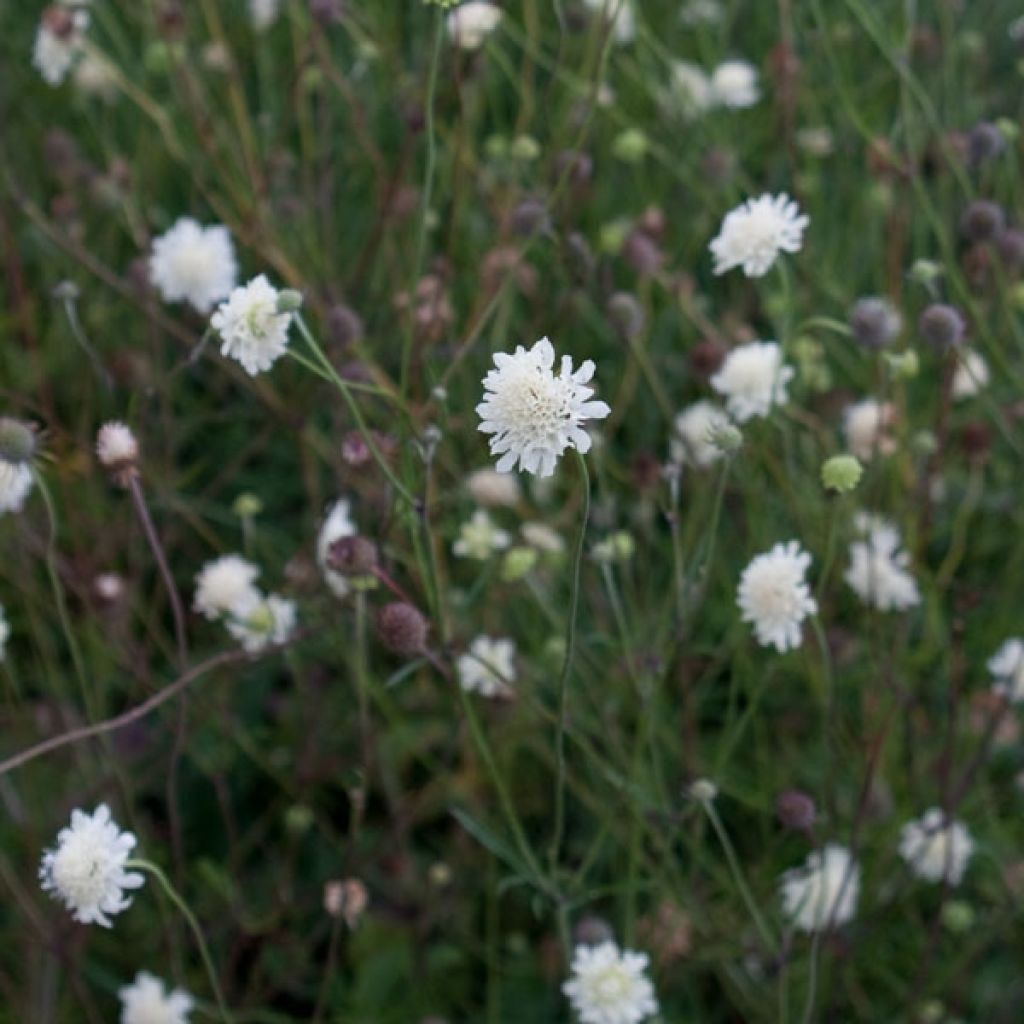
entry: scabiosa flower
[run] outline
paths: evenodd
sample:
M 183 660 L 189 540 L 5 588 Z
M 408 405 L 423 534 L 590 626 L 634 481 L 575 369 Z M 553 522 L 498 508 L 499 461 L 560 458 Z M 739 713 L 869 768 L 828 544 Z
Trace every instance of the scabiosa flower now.
M 190 1013 L 194 1006 L 194 1001 L 188 993 L 180 989 L 167 990 L 164 981 L 145 971 L 138 973 L 131 985 L 122 987 L 117 993 L 122 1005 L 121 1024 L 188 1024 Z
M 571 968 L 571 977 L 561 987 L 582 1024 L 639 1024 L 659 1010 L 653 986 L 646 975 L 649 959 L 646 954 L 620 949 L 614 941 L 607 941 L 593 946 L 579 945 L 575 948 Z
M 552 475 L 558 459 L 569 446 L 584 454 L 591 448 L 591 439 L 581 425 L 587 420 L 605 418 L 611 411 L 604 401 L 590 401 L 594 389 L 586 386 L 593 376 L 596 364 L 587 359 L 574 373 L 571 358 L 563 355 L 559 375 L 552 372 L 556 353 L 546 336 L 527 350 L 520 344 L 513 354 L 499 353 L 494 354 L 495 367 L 484 378 L 484 400 L 475 408 L 481 419 L 479 431 L 493 435 L 490 441 L 491 454 L 500 456 L 496 466 L 498 472 L 509 472 L 518 464 L 518 469 L 544 477 Z
M 972 349 L 965 349 L 960 353 L 952 379 L 951 390 L 952 397 L 956 400 L 962 400 L 975 396 L 987 386 L 990 380 L 990 372 L 988 363 L 981 354 Z
M 933 303 L 924 309 L 918 320 L 918 330 L 922 337 L 939 353 L 961 345 L 966 328 L 964 318 L 957 308 L 943 303 Z
M 447 30 L 452 43 L 459 48 L 470 51 L 479 49 L 488 37 L 499 25 L 503 17 L 503 11 L 494 4 L 480 0 L 470 0 L 450 12 L 447 16 Z
M 670 64 L 669 90 L 666 99 L 669 105 L 677 108 L 683 115 L 692 117 L 706 112 L 715 104 L 715 97 L 712 90 L 711 79 L 701 66 L 693 62 L 685 60 L 676 60 Z
M 33 481 L 31 470 L 27 464 L 10 462 L 5 459 L 0 458 L 0 514 L 20 511 L 32 487 Z
M 932 807 L 925 812 L 920 819 L 908 822 L 901 829 L 899 844 L 899 854 L 918 877 L 929 882 L 947 881 L 950 885 L 959 885 L 965 873 L 974 847 L 974 843 L 966 827 L 959 821 L 949 818 L 944 811 L 937 807 Z
M 1014 637 L 1005 641 L 987 663 L 988 669 L 995 681 L 993 690 L 1008 700 L 1015 703 L 1024 702 L 1024 638 Z
M 920 603 L 920 594 L 915 580 L 907 570 L 910 560 L 909 555 L 902 550 L 899 530 L 890 522 L 882 518 L 861 513 L 855 518 L 855 528 L 862 538 L 850 545 L 850 564 L 844 576 L 847 583 L 858 595 L 864 603 L 881 611 L 904 611 Z
M 719 407 L 708 401 L 698 401 L 682 411 L 675 419 L 673 436 L 670 442 L 670 458 L 677 464 L 687 463 L 699 468 L 706 468 L 720 459 L 725 452 L 713 440 L 714 432 L 730 424 L 729 417 Z
M 96 448 L 97 457 L 101 465 L 110 471 L 116 481 L 125 484 L 129 477 L 137 472 L 139 455 L 139 444 L 132 430 L 124 423 L 111 421 L 101 427 L 97 435 Z
M 130 906 L 132 899 L 124 893 L 142 886 L 145 878 L 139 872 L 125 871 L 125 865 L 136 844 L 135 835 L 121 830 L 113 820 L 107 804 L 100 804 L 91 816 L 78 808 L 72 812 L 70 825 L 58 833 L 56 848 L 44 852 L 39 872 L 42 888 L 64 903 L 76 921 L 85 924 L 95 923 L 105 927 L 112 927 L 108 916 L 119 914 Z
M 729 414 L 740 423 L 768 415 L 773 405 L 784 405 L 788 400 L 787 384 L 794 376 L 794 369 L 783 362 L 782 348 L 775 341 L 755 341 L 738 347 L 730 351 L 720 369 L 710 380 L 712 387 L 725 398 Z
M 199 313 L 205 314 L 219 301 L 229 295 L 236 284 L 238 270 L 233 244 L 228 229 L 222 225 L 203 226 L 190 217 L 181 217 L 167 232 L 153 240 L 149 263 L 149 275 L 152 283 L 166 302 L 188 301 Z
M 89 12 L 81 8 L 74 8 L 65 4 L 54 4 L 44 9 L 35 37 L 32 62 L 42 77 L 51 86 L 60 85 L 74 66 L 82 52 L 84 35 L 89 23 Z
M 780 878 L 780 892 L 784 911 L 798 929 L 808 932 L 812 932 L 847 923 L 855 914 L 860 885 L 859 868 L 848 849 L 836 844 L 828 844 L 821 850 L 815 850 L 808 857 L 804 866 L 786 871 Z
M 317 562 L 326 583 L 335 596 L 344 597 L 349 593 L 350 585 L 346 577 L 329 566 L 328 558 L 332 545 L 343 538 L 355 536 L 358 532 L 350 514 L 350 504 L 347 500 L 339 499 L 330 508 L 318 534 L 316 553 Z
M 228 554 L 207 563 L 196 577 L 196 588 L 193 607 L 208 619 L 215 620 L 233 611 L 236 607 L 252 604 L 253 599 L 259 597 L 259 592 L 255 586 L 255 581 L 259 574 L 259 568 L 238 554 Z
M 228 613 L 226 621 L 227 629 L 247 653 L 256 654 L 270 646 L 285 643 L 294 633 L 297 620 L 297 611 L 295 602 L 273 594 L 265 597 L 256 591 L 238 602 Z
M 488 513 L 483 509 L 477 509 L 469 520 L 461 526 L 459 536 L 453 545 L 453 552 L 456 556 L 478 560 L 486 560 L 494 553 L 508 547 L 511 540 L 508 532 L 496 526 Z
M 512 694 L 510 684 L 516 679 L 515 660 L 516 647 L 511 639 L 480 635 L 473 640 L 467 653 L 459 656 L 456 664 L 459 680 L 463 689 L 469 692 L 477 692 L 485 697 L 503 697 Z
M 872 398 L 867 398 L 846 407 L 843 414 L 843 430 L 849 451 L 863 462 L 869 461 L 876 455 L 891 455 L 896 449 L 896 441 L 886 432 L 894 425 L 896 418 L 896 409 L 892 403 L 881 403 Z
M 279 293 L 262 273 L 243 286 L 234 289 L 226 301 L 221 304 L 210 319 L 211 326 L 222 336 L 221 354 L 236 359 L 252 377 L 270 368 L 287 350 L 288 332 L 292 319 L 292 311 L 279 312 Z
M 760 99 L 757 70 L 746 61 L 736 59 L 726 61 L 716 67 L 712 73 L 710 81 L 711 93 L 714 102 L 729 108 L 740 109 L 755 105 Z
M 803 233 L 810 219 L 801 213 L 798 205 L 784 193 L 774 196 L 766 193 L 755 199 L 750 199 L 728 213 L 723 221 L 719 234 L 709 244 L 714 260 L 714 274 L 719 275 L 739 266 L 748 277 L 761 277 L 773 266 L 781 252 L 797 253 L 802 247 Z
M 248 0 L 249 17 L 251 25 L 256 32 L 263 32 L 270 28 L 279 16 L 281 0 Z
M 519 503 L 521 496 L 521 488 L 517 478 L 507 473 L 500 473 L 489 467 L 474 471 L 466 478 L 465 485 L 469 494 L 478 505 L 494 507 L 505 506 L 513 507 Z
M 774 646 L 781 653 L 800 647 L 802 640 L 801 624 L 806 617 L 817 612 L 817 605 L 805 580 L 805 575 L 811 563 L 811 556 L 803 550 L 797 541 L 777 544 L 769 551 L 756 556 L 742 573 L 737 595 L 737 602 L 742 612 L 742 620 L 753 624 L 757 640 L 763 646 Z

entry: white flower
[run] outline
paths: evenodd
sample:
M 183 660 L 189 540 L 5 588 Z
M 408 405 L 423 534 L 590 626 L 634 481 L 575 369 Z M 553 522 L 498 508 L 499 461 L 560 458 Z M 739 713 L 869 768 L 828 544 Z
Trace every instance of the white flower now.
M 724 219 L 718 236 L 709 244 L 714 260 L 714 274 L 719 275 L 739 266 L 748 277 L 762 277 L 773 266 L 781 252 L 796 253 L 802 248 L 803 233 L 809 222 L 809 217 L 801 214 L 798 205 L 784 193 L 774 196 L 765 193 L 758 198 L 748 200 L 728 213 Z
M 468 476 L 465 483 L 467 491 L 476 503 L 482 506 L 506 506 L 513 507 L 519 503 L 521 496 L 520 484 L 516 477 L 506 473 L 500 473 L 489 466 L 475 471 Z
M 613 22 L 613 38 L 617 44 L 628 44 L 634 40 L 636 33 L 636 24 L 635 13 L 632 0 L 584 0 L 585 5 L 592 11 L 600 14 L 606 19 Z
M 774 646 L 780 653 L 799 647 L 802 641 L 801 624 L 806 616 L 817 613 L 817 605 L 805 580 L 805 574 L 811 563 L 811 556 L 795 541 L 777 544 L 769 551 L 756 556 L 742 573 L 737 594 L 737 602 L 742 612 L 742 620 L 753 624 L 757 640 L 763 646 Z
M 729 417 L 719 407 L 708 401 L 699 401 L 684 409 L 676 418 L 674 424 L 674 434 L 670 442 L 670 455 L 673 462 L 690 464 L 699 468 L 706 468 L 720 459 L 723 454 L 722 449 L 712 441 L 712 431 L 730 424 Z
M 297 611 L 295 602 L 273 594 L 265 597 L 258 592 L 243 599 L 230 610 L 226 623 L 227 629 L 247 653 L 258 653 L 269 646 L 285 643 L 294 632 L 297 620 Z
M 561 535 L 553 528 L 542 522 L 532 521 L 521 524 L 520 531 L 523 538 L 529 546 L 540 552 L 550 554 L 559 554 L 565 551 L 565 543 Z
M 356 535 L 358 531 L 350 516 L 350 504 L 347 500 L 339 499 L 330 508 L 318 535 L 316 555 L 318 564 L 325 581 L 336 597 L 345 597 L 349 592 L 349 583 L 345 576 L 329 567 L 327 561 L 331 546 L 338 540 Z
M 860 885 L 859 868 L 847 848 L 834 844 L 828 844 L 821 850 L 812 851 L 802 867 L 791 869 L 783 874 L 780 881 L 780 892 L 784 910 L 796 927 L 804 931 L 811 932 L 843 924 L 851 920 L 855 914 Z
M 472 51 L 480 48 L 486 39 L 499 25 L 503 17 L 503 11 L 494 4 L 480 0 L 470 0 L 451 11 L 447 16 L 447 30 L 452 43 L 462 49 Z
M 32 472 L 27 464 L 19 462 L 15 463 L 0 458 L 0 515 L 7 512 L 18 512 L 22 507 L 32 487 L 33 481 Z
M 147 972 L 139 972 L 131 985 L 122 987 L 118 993 L 122 1008 L 120 1024 L 188 1024 L 190 1013 L 194 1005 L 192 997 L 181 989 L 166 990 L 165 984 L 158 978 Z
M 233 244 L 228 229 L 222 225 L 203 226 L 190 217 L 182 217 L 167 231 L 153 241 L 149 264 L 150 280 L 166 302 L 188 301 L 199 313 L 207 313 L 215 303 L 230 294 L 236 283 L 238 270 Z
M 843 578 L 865 603 L 881 611 L 906 610 L 920 603 L 920 594 L 915 580 L 907 570 L 910 560 L 908 554 L 901 549 L 901 536 L 895 525 L 879 517 L 860 514 L 855 519 L 855 527 L 863 539 L 850 545 L 850 564 Z
M 507 472 L 515 468 L 542 476 L 553 474 L 557 459 L 571 446 L 584 455 L 591 448 L 591 439 L 581 425 L 588 419 L 602 419 L 610 413 L 610 407 L 602 401 L 589 401 L 594 389 L 586 386 L 593 376 L 596 365 L 588 359 L 573 373 L 571 357 L 563 355 L 559 375 L 553 373 L 555 354 L 549 339 L 543 337 L 529 351 L 518 345 L 513 354 L 497 353 L 493 357 L 496 368 L 489 371 L 484 380 L 484 400 L 475 408 L 482 421 L 478 429 L 493 436 L 490 441 L 491 455 L 501 455 L 496 467 L 499 472 Z
M 989 384 L 990 378 L 990 370 L 987 362 L 981 354 L 971 349 L 966 349 L 960 352 L 952 381 L 952 397 L 957 400 L 973 397 Z
M 613 941 L 607 941 L 596 946 L 580 945 L 575 948 L 571 968 L 571 978 L 563 984 L 563 990 L 582 1024 L 638 1024 L 659 1011 L 653 986 L 646 975 L 649 959 L 646 954 L 619 949 Z
M 740 423 L 768 415 L 773 405 L 784 405 L 788 400 L 787 384 L 794 376 L 793 368 L 784 363 L 781 347 L 774 341 L 755 341 L 738 347 L 730 351 L 720 369 L 711 379 L 711 386 L 725 398 L 728 411 L 733 418 Z
M 288 332 L 292 319 L 291 312 L 277 312 L 278 292 L 263 275 L 259 275 L 245 285 L 234 289 L 227 300 L 221 304 L 211 318 L 211 325 L 223 338 L 221 354 L 236 359 L 252 377 L 270 368 L 287 350 Z
M 863 462 L 869 461 L 877 454 L 890 456 L 896 449 L 896 442 L 887 432 L 896 421 L 896 409 L 892 403 L 881 403 L 871 398 L 867 398 L 846 407 L 843 414 L 843 429 L 849 451 Z
M 74 66 L 82 51 L 84 34 L 89 25 L 89 12 L 79 8 L 73 9 L 58 4 L 45 8 L 35 36 L 33 52 L 33 63 L 45 81 L 52 86 L 60 85 Z
M 259 568 L 238 554 L 228 554 L 207 563 L 197 575 L 194 608 L 211 621 L 230 613 L 238 606 L 251 604 L 253 598 L 260 595 L 254 583 L 259 574 Z
M 463 689 L 469 692 L 477 692 L 486 697 L 501 697 L 511 694 L 510 684 L 516 679 L 515 660 L 516 647 L 511 639 L 480 635 L 473 640 L 467 653 L 457 658 L 457 670 L 460 683 Z
M 139 872 L 125 871 L 125 865 L 137 842 L 133 834 L 121 831 L 112 819 L 107 804 L 100 804 L 91 816 L 78 809 L 72 812 L 70 825 L 59 832 L 55 849 L 44 852 L 39 872 L 42 888 L 64 902 L 76 921 L 85 924 L 96 923 L 106 927 L 112 927 L 108 915 L 116 915 L 129 907 L 132 901 L 124 892 L 142 887 L 145 878 Z
M 1024 702 L 1024 638 L 1014 637 L 1005 641 L 987 663 L 988 669 L 995 681 L 993 690 L 1007 699 L 1016 703 Z
M 105 101 L 112 101 L 117 95 L 118 89 L 116 72 L 108 60 L 93 53 L 86 53 L 78 63 L 73 74 L 74 85 L 84 95 L 93 96 Z
M 10 626 L 4 610 L 0 605 L 0 662 L 2 662 L 6 655 L 6 645 L 10 635 Z
M 508 532 L 496 526 L 485 509 L 477 509 L 469 520 L 461 525 L 459 537 L 453 545 L 453 552 L 456 556 L 479 560 L 487 560 L 494 552 L 508 548 L 511 539 Z
M 740 60 L 729 60 L 716 67 L 712 73 L 710 83 L 712 99 L 722 106 L 737 109 L 747 108 L 757 103 L 760 98 L 757 70 L 748 62 Z
M 937 807 L 932 807 L 925 812 L 920 819 L 908 822 L 901 829 L 899 844 L 900 855 L 918 877 L 929 882 L 947 881 L 952 885 L 960 885 L 975 845 L 964 825 L 955 819 L 948 819 L 944 811 Z
M 709 76 L 699 65 L 687 60 L 676 60 L 670 64 L 670 86 L 668 101 L 676 105 L 684 115 L 695 116 L 705 112 L 713 106 L 715 101 Z
M 96 451 L 99 462 L 106 468 L 124 467 L 136 463 L 139 456 L 139 444 L 132 430 L 124 423 L 112 421 L 103 425 L 97 434 Z
M 249 16 L 251 25 L 255 31 L 262 32 L 270 28 L 279 16 L 281 0 L 248 0 Z

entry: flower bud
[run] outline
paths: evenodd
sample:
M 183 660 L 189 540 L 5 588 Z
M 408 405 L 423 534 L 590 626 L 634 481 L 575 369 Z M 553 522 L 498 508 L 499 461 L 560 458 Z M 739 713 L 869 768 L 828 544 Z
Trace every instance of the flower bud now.
M 358 314 L 348 306 L 343 304 L 336 304 L 329 309 L 326 318 L 326 331 L 330 342 L 339 347 L 345 348 L 357 343 L 363 339 L 364 329 L 362 321 Z
M 1002 232 L 1005 227 L 1005 215 L 1001 205 L 987 200 L 976 200 L 968 205 L 961 218 L 960 229 L 963 236 L 972 242 L 983 242 L 992 240 Z
M 886 353 L 884 357 L 890 373 L 895 380 L 909 380 L 917 376 L 920 368 L 920 362 L 915 350 L 909 349 L 899 353 Z
M 505 554 L 502 561 L 500 572 L 501 578 L 507 582 L 513 582 L 523 578 L 533 569 L 539 558 L 539 554 L 534 548 L 527 546 L 516 546 L 509 549 Z
M 422 614 L 412 605 L 406 602 L 391 602 L 379 610 L 376 621 L 377 635 L 383 645 L 392 652 L 407 657 L 417 656 L 425 651 L 429 624 Z
M 298 311 L 303 306 L 303 297 L 301 293 L 292 289 L 285 289 L 278 292 L 276 307 L 278 313 L 289 313 Z
M 18 420 L 3 416 L 0 420 L 0 460 L 15 464 L 23 464 L 31 462 L 37 450 L 38 442 L 36 434 L 30 426 Z
M 736 454 L 742 446 L 743 438 L 741 431 L 733 423 L 714 423 L 709 430 L 709 441 L 724 454 L 730 456 Z
M 999 258 L 1007 269 L 1018 271 L 1024 264 L 1024 231 L 1012 227 L 1003 231 L 996 239 L 996 248 Z
M 688 791 L 690 796 L 695 800 L 701 803 L 709 803 L 715 800 L 718 794 L 718 788 L 711 780 L 704 778 L 698 778 L 690 784 Z
M 823 464 L 821 470 L 821 478 L 823 486 L 838 493 L 847 493 L 855 489 L 863 474 L 863 467 L 856 457 L 849 455 L 836 455 L 826 460 Z
M 616 331 L 623 339 L 628 340 L 635 338 L 643 332 L 646 322 L 646 316 L 643 308 L 635 296 L 627 292 L 615 292 L 608 301 L 607 306 L 608 316 Z
M 997 126 L 989 122 L 981 122 L 973 127 L 970 132 L 968 142 L 968 150 L 971 163 L 976 166 L 986 162 L 1000 155 L 1006 147 L 1006 142 L 1003 134 Z
M 357 535 L 341 537 L 329 545 L 325 561 L 328 568 L 342 575 L 359 577 L 373 574 L 378 564 L 378 553 L 376 545 L 370 539 Z
M 607 921 L 595 915 L 588 915 L 581 918 L 573 928 L 573 939 L 574 945 L 596 946 L 606 942 L 614 940 L 614 931 Z
M 812 798 L 803 792 L 796 790 L 788 790 L 778 795 L 776 802 L 776 813 L 780 822 L 784 827 L 797 831 L 807 831 L 813 827 L 817 817 L 815 804 Z
M 617 135 L 612 144 L 612 152 L 616 158 L 626 163 L 635 164 L 640 163 L 647 154 L 648 142 L 646 135 L 638 129 L 626 129 Z
M 934 303 L 923 311 L 918 322 L 918 329 L 921 336 L 936 351 L 941 353 L 960 344 L 965 333 L 965 323 L 963 317 L 955 307 L 940 303 Z

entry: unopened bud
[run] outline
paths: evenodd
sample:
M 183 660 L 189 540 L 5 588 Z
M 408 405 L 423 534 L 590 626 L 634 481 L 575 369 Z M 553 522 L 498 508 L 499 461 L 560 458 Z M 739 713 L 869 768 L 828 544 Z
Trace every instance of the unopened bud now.
M 863 467 L 856 457 L 849 455 L 837 455 L 826 460 L 823 464 L 821 470 L 821 478 L 823 486 L 838 493 L 847 493 L 856 488 L 863 474 Z
M 298 311 L 303 306 L 303 297 L 301 293 L 292 289 L 286 289 L 278 292 L 276 307 L 278 313 L 289 313 Z
M 36 434 L 30 426 L 18 420 L 4 416 L 0 421 L 0 459 L 9 463 L 22 464 L 30 462 L 35 455 L 38 445 Z

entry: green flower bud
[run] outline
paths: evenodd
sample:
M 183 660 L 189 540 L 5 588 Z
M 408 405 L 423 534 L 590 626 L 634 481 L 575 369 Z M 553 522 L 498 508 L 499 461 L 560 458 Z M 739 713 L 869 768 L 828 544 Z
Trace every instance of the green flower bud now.
M 856 488 L 863 474 L 863 467 L 856 457 L 849 455 L 836 455 L 826 460 L 823 464 L 821 470 L 821 478 L 823 486 L 829 490 L 833 490 L 839 493 L 847 493 Z
M 919 259 L 912 266 L 909 272 L 910 279 L 916 283 L 926 286 L 931 286 L 945 273 L 942 265 L 934 261 Z
M 278 313 L 290 313 L 299 310 L 303 304 L 303 297 L 301 293 L 292 289 L 286 289 L 279 292 L 276 307 Z
M 619 134 L 612 143 L 612 154 L 618 159 L 631 164 L 640 163 L 644 158 L 648 149 L 648 141 L 646 135 L 638 129 L 627 129 Z
M 955 934 L 962 934 L 971 931 L 974 927 L 976 919 L 976 914 L 973 907 L 966 900 L 950 900 L 943 905 L 941 918 L 943 925 L 951 932 Z
M 600 230 L 599 247 L 604 253 L 617 253 L 622 247 L 631 229 L 631 225 L 627 220 L 619 219 L 603 225 Z
M 894 353 L 884 353 L 883 357 L 892 377 L 897 380 L 908 380 L 916 377 L 920 369 L 920 362 L 915 350 L 909 349 L 902 352 Z
M 507 582 L 513 582 L 526 576 L 535 566 L 539 557 L 537 551 L 531 547 L 521 546 L 515 546 L 506 552 L 502 561 L 500 572 L 501 578 Z
M 38 444 L 35 432 L 26 424 L 18 420 L 3 416 L 0 420 L 0 459 L 9 463 L 21 464 L 30 462 L 35 454 Z
M 712 426 L 708 435 L 710 442 L 724 454 L 730 456 L 736 454 L 743 445 L 743 436 L 738 427 L 731 423 L 720 423 Z
M 253 519 L 263 511 L 263 503 L 259 497 L 250 493 L 244 493 L 237 496 L 233 504 L 233 511 L 236 516 L 242 519 Z
M 912 437 L 910 445 L 913 452 L 918 455 L 925 457 L 932 456 L 938 449 L 938 441 L 934 433 L 928 430 L 920 430 Z
M 536 139 L 529 135 L 519 135 L 513 141 L 510 148 L 510 156 L 515 160 L 525 162 L 530 162 L 537 159 L 541 153 L 541 148 Z
M 298 804 L 289 807 L 285 814 L 285 826 L 287 831 L 295 836 L 299 836 L 306 832 L 313 824 L 315 820 L 314 812 L 307 806 Z

